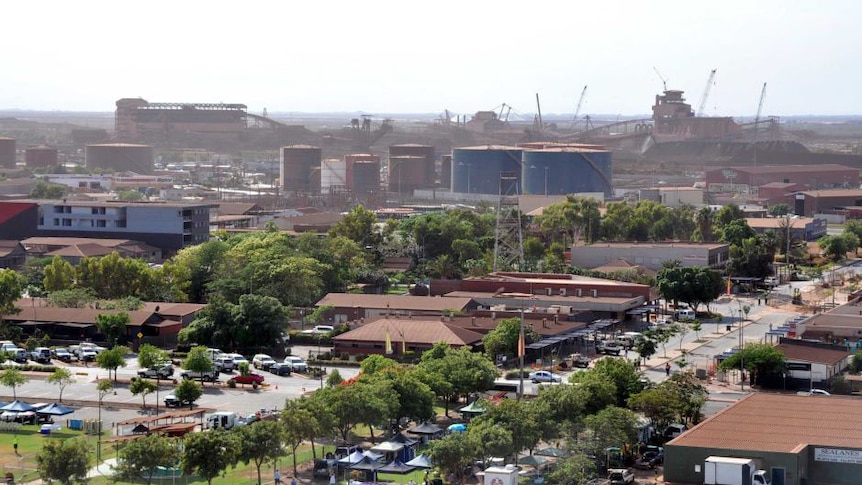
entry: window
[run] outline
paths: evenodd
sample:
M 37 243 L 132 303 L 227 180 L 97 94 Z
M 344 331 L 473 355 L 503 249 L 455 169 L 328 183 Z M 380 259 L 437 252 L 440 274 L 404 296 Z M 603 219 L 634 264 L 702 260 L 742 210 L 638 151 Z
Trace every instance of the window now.
M 58 226 L 60 225 L 59 218 L 54 218 L 53 220 L 53 224 L 54 226 Z
M 65 219 L 65 217 L 62 221 L 62 225 L 67 227 L 71 227 L 72 225 L 72 220 L 70 219 Z
M 96 222 L 96 226 L 99 227 L 106 227 L 106 221 L 104 220 L 98 220 L 94 222 Z

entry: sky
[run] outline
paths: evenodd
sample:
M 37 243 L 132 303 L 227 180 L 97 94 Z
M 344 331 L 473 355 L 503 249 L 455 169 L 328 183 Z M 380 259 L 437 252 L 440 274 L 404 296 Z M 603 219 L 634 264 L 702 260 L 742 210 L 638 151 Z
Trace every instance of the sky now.
M 365 0 L 251 1 L 89 1 L 47 0 L 5 2 L 0 40 L 0 109 L 83 111 L 114 111 L 116 99 L 138 96 L 152 102 L 218 102 L 246 104 L 251 112 L 276 112 L 467 113 L 510 105 L 516 113 L 535 113 L 538 92 L 543 113 L 573 114 L 584 85 L 588 86 L 581 114 L 647 114 L 662 86 L 658 70 L 670 89 L 684 90 L 695 110 L 700 104 L 711 69 L 718 70 L 703 112 L 711 116 L 754 116 L 763 84 L 767 83 L 762 115 L 862 115 L 862 65 L 857 54 L 862 46 L 862 0 L 587 1 L 486 1 L 482 0 L 386 1 Z

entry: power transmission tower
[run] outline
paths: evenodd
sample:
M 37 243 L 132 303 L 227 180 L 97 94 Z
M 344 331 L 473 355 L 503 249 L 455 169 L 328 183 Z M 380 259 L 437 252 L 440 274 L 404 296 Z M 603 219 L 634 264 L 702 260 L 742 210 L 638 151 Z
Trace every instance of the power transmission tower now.
M 495 235 L 495 245 L 493 271 L 523 270 L 523 241 L 521 221 L 521 213 L 519 205 L 519 180 L 516 172 L 501 172 Z

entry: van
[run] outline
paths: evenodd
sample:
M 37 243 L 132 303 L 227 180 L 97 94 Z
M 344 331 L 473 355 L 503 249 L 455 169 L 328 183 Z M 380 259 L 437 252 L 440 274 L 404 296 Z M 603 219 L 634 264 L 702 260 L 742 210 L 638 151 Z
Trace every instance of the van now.
M 678 321 L 691 321 L 696 319 L 696 314 L 694 310 L 690 309 L 686 309 L 682 310 L 679 310 L 674 313 L 674 319 Z
M 629 349 L 633 348 L 638 339 L 642 337 L 642 334 L 639 332 L 626 332 L 616 337 L 617 342 L 621 344 L 624 348 Z

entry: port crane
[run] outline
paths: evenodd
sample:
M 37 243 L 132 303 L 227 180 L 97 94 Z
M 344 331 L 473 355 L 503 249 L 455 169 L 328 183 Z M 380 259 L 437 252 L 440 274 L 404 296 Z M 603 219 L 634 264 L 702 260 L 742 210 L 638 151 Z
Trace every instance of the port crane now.
M 573 129 L 577 121 L 582 108 L 585 97 L 587 90 L 588 85 L 585 85 L 582 91 L 574 113 L 572 121 L 570 125 L 570 130 Z
M 667 91 L 667 79 L 660 73 L 656 67 L 652 67 L 662 82 L 664 91 Z
M 717 69 L 712 69 L 709 76 L 696 114 L 697 117 L 703 117 L 704 112 L 711 88 L 714 85 Z
M 754 142 L 756 145 L 758 137 L 759 125 L 766 93 L 767 82 L 764 82 L 761 92 L 757 110 L 754 123 Z

